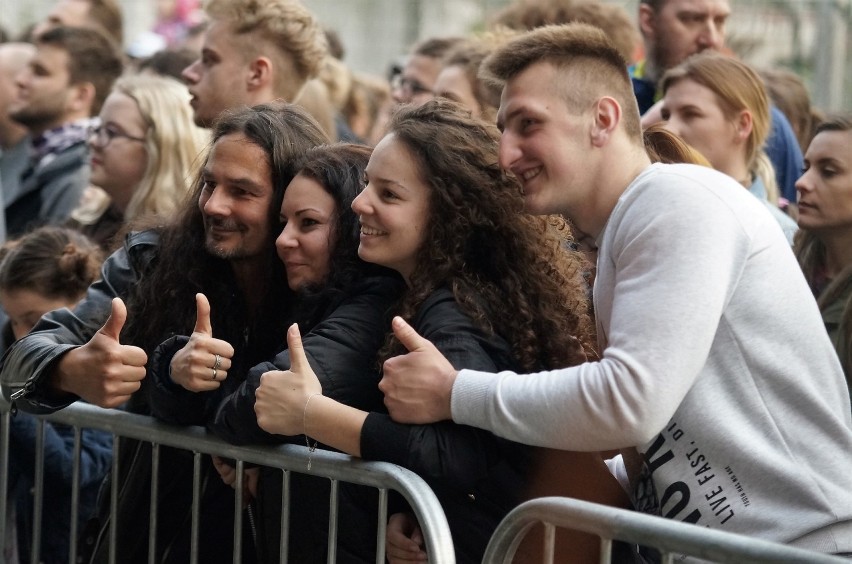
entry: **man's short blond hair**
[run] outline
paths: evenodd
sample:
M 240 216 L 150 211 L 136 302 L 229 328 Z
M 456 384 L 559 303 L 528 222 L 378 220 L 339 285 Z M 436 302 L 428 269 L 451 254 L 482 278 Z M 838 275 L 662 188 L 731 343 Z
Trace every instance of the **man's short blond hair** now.
M 534 64 L 544 62 L 554 65 L 560 73 L 559 84 L 552 85 L 566 101 L 569 111 L 579 113 L 587 111 L 601 96 L 610 96 L 618 102 L 622 110 L 622 120 L 626 134 L 641 144 L 641 130 L 638 108 L 625 60 L 603 31 L 596 27 L 585 24 L 570 24 L 545 26 L 523 34 L 498 48 L 484 61 L 479 76 L 484 80 L 501 85 Z
M 264 55 L 271 58 L 278 68 L 285 70 L 275 74 L 275 90 L 289 99 L 293 98 L 308 80 L 317 76 L 328 51 L 324 31 L 314 16 L 298 0 L 207 0 L 205 11 L 211 19 L 227 22 L 238 36 L 252 36 L 243 47 L 253 46 L 255 53 L 244 53 L 248 56 Z M 263 51 L 271 47 L 275 52 Z

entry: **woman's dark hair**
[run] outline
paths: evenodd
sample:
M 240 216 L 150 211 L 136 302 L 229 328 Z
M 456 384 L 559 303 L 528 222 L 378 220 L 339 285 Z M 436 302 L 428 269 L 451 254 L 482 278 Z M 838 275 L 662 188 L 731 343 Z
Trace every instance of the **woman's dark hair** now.
M 534 216 L 523 213 L 524 201 L 517 180 L 504 174 L 498 163 L 498 131 L 494 126 L 471 117 L 470 112 L 450 100 L 435 99 L 420 107 L 403 107 L 392 117 L 387 130 L 408 149 L 419 169 L 422 180 L 430 187 L 428 227 L 409 282 L 410 289 L 402 301 L 399 314 L 410 320 L 424 300 L 438 287 L 447 286 L 464 312 L 484 331 L 498 334 L 511 345 L 519 370 L 530 371 L 575 365 L 595 356 L 593 327 L 590 320 L 582 272 L 587 265 L 579 254 L 567 249 L 571 233 L 563 218 Z M 382 352 L 383 359 L 404 352 L 402 347 L 391 335 Z
M 805 228 L 798 230 L 794 240 L 794 251 L 809 285 L 813 290 L 818 291 L 826 264 L 826 246 L 817 234 Z M 846 265 L 821 291 L 817 297 L 818 306 L 823 310 L 836 302 L 844 296 L 851 296 L 849 289 L 852 285 L 852 265 Z M 814 136 L 824 132 L 852 132 L 852 113 L 847 113 L 829 116 L 816 126 Z M 840 321 L 841 334 L 852 337 L 852 296 L 843 305 Z M 840 359 L 845 372 L 852 370 L 852 342 L 845 347 L 846 357 Z
M 229 261 L 206 251 L 203 213 L 197 204 L 205 183 L 199 170 L 195 183 L 175 221 L 161 230 L 160 245 L 155 267 L 151 266 L 137 285 L 129 303 L 130 316 L 125 330 L 128 339 L 149 352 L 172 333 L 188 334 L 192 329 L 196 315 L 195 293 L 206 293 L 211 305 L 211 320 L 215 336 L 231 341 L 244 335 L 250 319 L 256 319 L 255 326 L 273 340 L 283 343 L 285 313 L 290 301 L 283 265 L 277 257 L 274 244 L 279 229 L 270 229 L 268 244 L 261 259 L 264 264 L 263 271 L 269 282 L 266 295 L 258 311 L 244 311 L 245 307 L 234 307 L 235 282 Z M 279 214 L 284 191 L 298 170 L 297 165 L 309 149 L 328 142 L 328 138 L 314 120 L 299 106 L 277 102 L 225 112 L 213 126 L 211 146 L 227 135 L 241 134 L 264 152 L 269 165 L 274 193 L 268 211 L 269 226 L 279 225 Z
M 303 331 L 308 330 L 323 316 L 323 305 L 328 304 L 352 290 L 356 282 L 369 272 L 391 272 L 386 269 L 366 263 L 358 257 L 359 236 L 360 226 L 357 216 L 351 209 L 351 204 L 362 188 L 365 171 L 372 149 L 368 146 L 344 143 L 314 147 L 307 151 L 301 162 L 297 175 L 312 179 L 322 186 L 335 202 L 335 212 L 332 231 L 334 239 L 329 258 L 331 266 L 328 279 L 318 286 L 299 291 L 300 299 L 296 317 Z
M 41 227 L 13 241 L 7 242 L 0 250 L 0 289 L 6 292 L 25 289 L 49 298 L 76 301 L 82 298 L 90 284 L 98 278 L 103 257 L 100 247 L 78 231 L 69 228 L 55 227 Z

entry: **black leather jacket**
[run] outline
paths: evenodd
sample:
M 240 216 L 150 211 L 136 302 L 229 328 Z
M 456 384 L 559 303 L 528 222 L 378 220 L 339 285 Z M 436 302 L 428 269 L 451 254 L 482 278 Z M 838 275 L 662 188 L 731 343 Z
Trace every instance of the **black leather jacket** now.
M 41 319 L 32 332 L 10 348 L 3 359 L 1 376 L 4 396 L 11 399 L 16 408 L 33 413 L 49 413 L 63 408 L 79 398 L 69 394 L 58 396 L 48 388 L 48 380 L 53 366 L 63 354 L 88 342 L 109 318 L 112 298 L 117 297 L 127 300 L 133 288 L 155 262 L 159 247 L 159 235 L 152 230 L 128 235 L 123 246 L 107 259 L 102 268 L 102 278 L 93 284 L 82 301 L 71 311 L 64 309 L 48 313 Z M 119 487 L 117 561 L 134 564 L 148 562 L 148 510 L 150 502 L 151 462 L 151 444 L 122 438 L 118 477 L 109 475 L 108 480 L 116 480 Z M 159 480 L 157 562 L 181 564 L 189 560 L 190 516 L 192 489 L 192 453 L 161 446 Z M 220 480 L 211 463 L 202 464 L 201 504 L 204 509 L 201 520 L 202 539 L 199 560 L 203 562 L 231 562 L 233 547 L 233 491 Z M 109 498 L 100 499 L 101 515 L 85 532 L 81 550 L 83 557 L 94 563 L 106 562 L 109 555 Z M 244 546 L 244 562 L 253 562 L 253 548 L 248 541 Z M 101 492 L 110 492 L 106 482 Z
M 70 394 L 58 395 L 48 390 L 47 381 L 54 365 L 63 354 L 88 342 L 106 321 L 110 314 L 112 298 L 119 297 L 126 301 L 133 287 L 156 255 L 159 236 L 154 230 L 128 234 L 123 246 L 109 257 L 102 266 L 101 279 L 90 286 L 85 297 L 73 310 L 61 309 L 48 313 L 40 320 L 31 333 L 15 343 L 6 353 L 0 366 L 0 379 L 4 396 L 13 403 L 14 407 L 30 413 L 51 413 L 75 402 L 79 398 Z

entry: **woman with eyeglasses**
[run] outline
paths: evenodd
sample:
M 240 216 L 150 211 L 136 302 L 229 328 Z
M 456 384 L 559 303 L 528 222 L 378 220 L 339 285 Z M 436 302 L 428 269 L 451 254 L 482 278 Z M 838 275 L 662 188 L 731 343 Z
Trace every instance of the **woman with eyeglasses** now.
M 171 78 L 147 76 L 126 76 L 117 81 L 102 107 L 99 125 L 91 130 L 89 138 L 91 173 L 90 183 L 104 192 L 88 190 L 82 205 L 73 212 L 70 224 L 106 247 L 112 246 L 114 237 L 126 223 L 143 219 L 160 224 L 170 216 L 186 193 L 191 167 L 208 141 L 208 133 L 194 124 L 187 88 Z

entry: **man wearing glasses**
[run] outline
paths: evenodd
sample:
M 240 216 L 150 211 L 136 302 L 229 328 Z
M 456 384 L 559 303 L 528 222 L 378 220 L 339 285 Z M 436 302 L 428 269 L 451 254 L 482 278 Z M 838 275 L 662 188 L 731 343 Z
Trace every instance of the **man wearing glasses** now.
M 454 37 L 447 38 L 431 38 L 424 40 L 413 47 L 406 61 L 401 73 L 395 76 L 392 85 L 392 96 L 397 103 L 412 103 L 416 105 L 420 105 L 433 98 L 433 87 L 442 67 L 442 61 L 448 52 L 462 41 L 462 38 Z
M 47 31 L 36 40 L 36 53 L 26 69 L 17 76 L 18 97 L 10 106 L 9 117 L 29 129 L 32 141 L 30 164 L 22 175 L 18 192 L 5 206 L 8 237 L 13 238 L 40 224 L 63 222 L 77 205 L 89 179 L 87 138 L 92 122 L 91 116 L 97 114 L 114 81 L 122 73 L 122 63 L 110 40 L 98 31 L 84 28 L 59 27 Z

